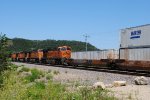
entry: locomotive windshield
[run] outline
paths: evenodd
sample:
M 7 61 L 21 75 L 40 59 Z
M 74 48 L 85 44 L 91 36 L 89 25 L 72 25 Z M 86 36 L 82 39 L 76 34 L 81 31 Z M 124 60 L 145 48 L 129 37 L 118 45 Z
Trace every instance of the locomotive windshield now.
M 63 46 L 65 47 L 60 47 L 59 46 L 58 51 L 65 51 L 70 50 L 71 52 L 71 48 L 69 47 Z
M 68 49 L 64 47 L 63 48 L 62 46 L 61 51 L 66 51 Z
M 58 48 L 58 51 L 66 51 L 68 49 L 64 47 L 60 47 L 62 48 Z

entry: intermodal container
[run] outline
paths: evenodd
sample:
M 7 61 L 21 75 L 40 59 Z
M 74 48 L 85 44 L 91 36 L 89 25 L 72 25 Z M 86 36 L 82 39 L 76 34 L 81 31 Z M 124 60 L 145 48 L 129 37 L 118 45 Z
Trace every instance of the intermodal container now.
M 78 59 L 93 60 L 108 59 L 118 59 L 119 58 L 119 54 L 118 50 L 110 49 L 111 50 L 106 50 L 94 51 L 80 52 L 72 52 L 71 54 L 71 58 L 74 59 Z
M 150 61 L 150 48 L 129 48 L 131 49 L 127 48 L 125 49 L 120 49 L 120 59 L 130 60 L 139 61 Z
M 120 48 L 129 48 L 142 47 L 140 48 L 146 47 L 150 47 L 150 38 L 149 40 L 150 34 L 150 24 L 146 24 L 148 25 L 145 25 L 134 27 L 123 29 L 121 31 L 121 39 Z

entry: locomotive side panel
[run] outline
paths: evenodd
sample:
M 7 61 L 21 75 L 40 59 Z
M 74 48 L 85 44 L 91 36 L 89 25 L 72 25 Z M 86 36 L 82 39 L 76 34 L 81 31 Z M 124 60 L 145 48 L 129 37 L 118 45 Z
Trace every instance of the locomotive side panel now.
M 11 57 L 12 61 L 17 61 L 17 53 L 13 53 L 12 55 L 11 53 Z
M 43 56 L 43 51 L 41 50 L 37 50 L 39 51 L 33 51 L 30 53 L 30 57 L 29 58 L 31 62 L 40 62 L 42 60 Z
M 21 52 L 19 53 L 18 54 L 18 61 L 20 61 L 24 62 L 25 60 L 25 52 Z

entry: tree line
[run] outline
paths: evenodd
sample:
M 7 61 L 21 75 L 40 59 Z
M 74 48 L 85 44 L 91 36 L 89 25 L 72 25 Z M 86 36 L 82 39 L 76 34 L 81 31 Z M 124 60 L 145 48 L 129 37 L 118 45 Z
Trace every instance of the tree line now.
M 31 40 L 20 38 L 13 38 L 15 39 L 10 39 L 9 42 L 9 44 L 12 44 L 9 46 L 9 50 L 12 52 L 28 51 L 40 49 L 48 49 L 53 50 L 60 46 L 65 46 L 63 45 L 70 46 L 72 49 L 72 51 L 85 51 L 85 42 L 77 41 L 60 40 Z M 88 51 L 94 51 L 98 50 L 97 48 L 89 43 L 87 44 L 88 46 Z

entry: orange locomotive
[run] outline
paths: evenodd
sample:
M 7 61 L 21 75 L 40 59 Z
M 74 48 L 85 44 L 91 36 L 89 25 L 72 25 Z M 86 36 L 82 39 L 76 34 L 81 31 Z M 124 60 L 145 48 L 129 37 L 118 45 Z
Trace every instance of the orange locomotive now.
M 29 56 L 29 53 L 27 52 L 19 52 L 17 56 L 18 59 L 17 60 L 22 62 L 26 62 Z
M 43 50 L 39 50 L 41 49 L 37 50 L 36 50 L 29 52 L 28 56 L 27 61 L 34 62 L 41 62 L 41 60 L 43 56 Z
M 25 52 L 19 52 L 18 55 L 18 61 L 23 61 L 24 63 L 25 59 Z
M 12 55 L 11 53 L 11 57 L 12 61 L 17 61 L 17 58 L 18 54 L 17 53 L 13 53 Z
M 42 63 L 57 64 L 66 64 L 66 60 L 71 58 L 71 48 L 68 46 L 63 46 L 59 47 L 55 50 L 34 50 L 30 52 L 23 52 L 15 53 L 11 55 L 12 60 L 17 61 L 33 62 Z
M 71 58 L 71 48 L 68 46 L 60 46 L 62 47 L 58 47 L 57 50 L 52 50 L 54 51 L 48 50 L 43 51 L 44 54 L 42 55 L 44 55 L 42 60 L 44 63 L 55 64 L 66 64 L 66 60 Z

